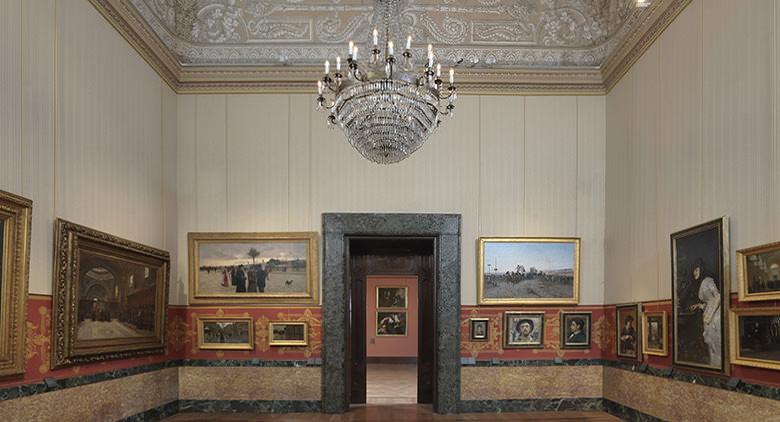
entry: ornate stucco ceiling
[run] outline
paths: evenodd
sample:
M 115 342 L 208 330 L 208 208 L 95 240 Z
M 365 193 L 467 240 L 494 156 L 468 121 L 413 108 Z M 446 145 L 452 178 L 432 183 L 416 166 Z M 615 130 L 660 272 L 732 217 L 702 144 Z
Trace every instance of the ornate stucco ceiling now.
M 655 0 L 647 7 L 637 7 L 635 0 L 406 0 L 402 4 L 401 20 L 403 33 L 412 35 L 416 44 L 415 55 L 423 58 L 426 43 L 434 44 L 437 57 L 446 65 L 455 66 L 468 91 L 527 91 L 602 92 L 609 88 L 611 79 L 617 79 L 633 61 L 690 0 Z M 293 89 L 311 85 L 318 72 L 314 69 L 327 58 L 343 55 L 347 41 L 367 42 L 373 25 L 373 0 L 91 0 L 171 85 L 179 91 Z

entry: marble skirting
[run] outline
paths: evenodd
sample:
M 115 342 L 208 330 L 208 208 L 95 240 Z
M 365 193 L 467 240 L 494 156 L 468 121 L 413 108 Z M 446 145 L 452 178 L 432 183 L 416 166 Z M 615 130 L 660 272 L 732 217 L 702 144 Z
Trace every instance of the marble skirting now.
M 178 408 L 180 412 L 218 413 L 282 413 L 321 412 L 321 401 L 307 400 L 180 400 L 178 403 Z
M 601 398 L 603 389 L 603 367 L 599 366 L 499 366 L 485 367 L 478 366 L 474 367 L 463 367 L 461 371 L 462 384 L 461 389 L 461 399 L 465 401 L 472 400 L 541 399 L 580 398 Z
M 505 400 L 461 400 L 459 408 L 460 413 L 495 413 L 518 412 L 557 411 L 593 411 L 604 410 L 601 398 L 550 398 L 546 399 L 527 399 Z
M 608 400 L 666 421 L 702 421 L 733 420 L 774 421 L 780 420 L 780 401 L 707 386 L 606 366 L 604 370 L 604 379 L 609 381 L 604 384 L 603 397 Z
M 57 422 L 108 421 L 115 421 L 133 417 L 153 409 L 161 408 L 178 399 L 178 368 L 167 368 L 161 370 L 118 378 L 96 383 L 72 387 L 0 402 L 0 413 L 2 420 L 15 421 Z
M 184 366 L 179 368 L 179 399 L 185 401 L 195 400 L 206 401 L 319 401 L 321 389 L 321 368 L 317 367 L 225 367 Z

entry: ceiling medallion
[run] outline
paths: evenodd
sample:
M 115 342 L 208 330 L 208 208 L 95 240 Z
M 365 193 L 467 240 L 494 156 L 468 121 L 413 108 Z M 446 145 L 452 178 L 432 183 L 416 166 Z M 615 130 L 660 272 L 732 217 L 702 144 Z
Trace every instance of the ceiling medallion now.
M 394 41 L 404 40 L 399 19 L 401 9 L 399 0 L 378 0 L 374 12 L 374 22 L 380 29 L 374 29 L 370 41 L 371 48 L 366 63 L 360 62 L 358 56 L 359 46 L 350 40 L 345 69 L 342 69 L 341 57 L 336 56 L 335 71 L 331 73 L 330 62 L 325 60 L 325 72 L 323 78 L 317 82 L 318 89 L 317 108 L 329 113 L 327 121 L 330 127 L 337 125 L 342 128 L 350 144 L 366 159 L 379 164 L 392 164 L 402 161 L 420 148 L 441 123 L 440 116 L 453 116 L 457 96 L 454 81 L 454 69 L 449 69 L 449 83 L 445 86 L 441 78 L 441 63 L 435 65 L 432 45 L 428 45 L 427 59 L 423 68 L 416 71 L 414 58 L 411 52 L 411 34 L 405 37 L 406 43 L 400 58 L 396 58 Z

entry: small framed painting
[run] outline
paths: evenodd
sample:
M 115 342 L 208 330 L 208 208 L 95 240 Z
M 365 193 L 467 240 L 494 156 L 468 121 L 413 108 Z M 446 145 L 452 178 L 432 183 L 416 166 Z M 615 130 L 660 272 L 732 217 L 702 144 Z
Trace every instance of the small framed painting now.
M 376 312 L 376 336 L 407 336 L 407 311 L 380 311 L 382 310 Z
M 478 305 L 574 304 L 579 302 L 579 280 L 580 238 L 480 238 L 478 250 Z
M 377 308 L 384 309 L 407 309 L 407 303 L 408 291 L 407 287 L 401 286 L 377 286 L 376 290 L 377 296 L 376 302 L 377 304 Z
M 254 350 L 254 340 L 253 319 L 250 317 L 199 317 L 197 321 L 198 327 L 198 345 L 199 349 L 209 350 Z
M 470 341 L 475 342 L 483 342 L 489 340 L 489 318 L 469 318 L 470 330 Z
M 658 311 L 656 312 L 645 312 L 643 316 L 642 332 L 643 344 L 642 350 L 644 354 L 662 356 L 668 356 L 667 313 L 664 311 Z
M 736 251 L 739 292 L 739 300 L 744 302 L 749 301 L 776 300 L 780 299 L 780 242 L 778 242 Z
M 269 346 L 308 346 L 308 327 L 306 322 L 275 321 L 269 323 Z
M 542 348 L 544 336 L 544 312 L 504 312 L 504 348 Z
M 622 358 L 639 360 L 641 356 L 639 349 L 639 345 L 640 331 L 638 322 L 639 316 L 639 304 L 632 304 L 630 305 L 622 305 L 616 307 L 616 320 L 617 356 Z
M 746 308 L 732 310 L 730 327 L 731 335 L 731 363 L 768 369 L 780 370 L 780 308 Z
M 561 330 L 561 349 L 586 349 L 591 347 L 591 322 L 592 314 L 579 312 L 561 312 Z

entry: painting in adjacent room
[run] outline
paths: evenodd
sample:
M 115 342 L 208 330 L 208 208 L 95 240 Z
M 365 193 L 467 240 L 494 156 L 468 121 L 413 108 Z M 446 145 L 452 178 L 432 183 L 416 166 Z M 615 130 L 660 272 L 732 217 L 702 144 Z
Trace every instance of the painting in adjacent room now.
M 316 267 L 317 259 L 316 233 L 190 233 L 189 237 L 191 302 L 217 304 L 226 302 L 257 303 L 317 303 Z
M 740 301 L 780 300 L 780 242 L 777 242 L 737 251 L 737 265 Z
M 496 304 L 577 304 L 579 299 L 579 272 L 580 238 L 479 238 L 478 270 L 478 302 L 483 305 Z
M 407 287 L 399 286 L 377 286 L 377 308 L 404 309 L 407 307 Z
M 407 315 L 406 311 L 380 311 L 382 310 L 376 312 L 376 336 L 405 336 L 407 333 Z
M 724 217 L 675 233 L 671 235 L 672 264 L 673 326 L 674 339 L 673 344 L 673 359 L 675 364 L 722 372 L 726 372 L 725 355 L 725 310 L 727 306 L 729 294 L 728 276 L 728 219 Z

